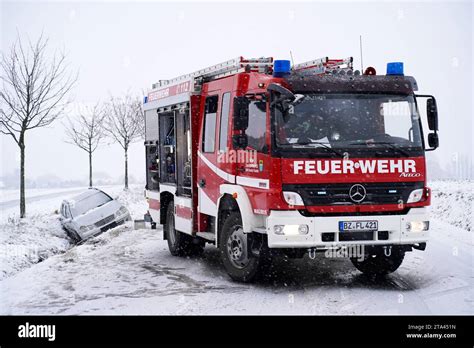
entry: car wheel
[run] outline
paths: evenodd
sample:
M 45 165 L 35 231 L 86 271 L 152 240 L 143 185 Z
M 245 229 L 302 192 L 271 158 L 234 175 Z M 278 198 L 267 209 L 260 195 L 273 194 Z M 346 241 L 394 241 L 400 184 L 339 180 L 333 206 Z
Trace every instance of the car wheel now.
M 71 238 L 74 243 L 75 244 L 80 243 L 82 239 L 79 234 L 75 231 L 73 230 L 69 230 L 65 228 L 63 228 L 66 232 L 67 235 Z

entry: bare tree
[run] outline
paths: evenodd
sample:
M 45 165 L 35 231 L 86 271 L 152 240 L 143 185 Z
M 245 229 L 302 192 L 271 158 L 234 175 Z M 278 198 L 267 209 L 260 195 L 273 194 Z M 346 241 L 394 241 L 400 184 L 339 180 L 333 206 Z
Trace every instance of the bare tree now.
M 103 127 L 103 122 L 105 115 L 103 108 L 99 102 L 93 106 L 86 109 L 84 113 L 80 113 L 74 123 L 70 118 L 67 124 L 65 124 L 65 130 L 68 138 L 67 142 L 74 145 L 87 152 L 89 157 L 89 186 L 93 187 L 92 172 L 92 155 L 101 143 L 105 135 Z
M 124 189 L 128 191 L 128 152 L 130 144 L 142 137 L 144 132 L 144 119 L 140 99 L 133 97 L 127 93 L 124 97 L 120 98 L 111 97 L 108 109 L 104 128 L 108 136 L 122 147 L 124 151 L 125 162 Z
M 24 218 L 26 213 L 25 194 L 25 137 L 28 130 L 50 125 L 64 110 L 70 101 L 65 98 L 71 90 L 77 79 L 77 75 L 71 75 L 67 73 L 68 68 L 66 62 L 64 53 L 54 54 L 51 58 L 47 58 L 47 48 L 48 40 L 41 35 L 35 44 L 29 41 L 27 45 L 23 45 L 19 36 L 17 40 L 12 46 L 9 53 L 2 54 L 0 61 L 0 78 L 2 85 L 0 92 L 0 132 L 12 137 L 20 149 L 20 217 Z

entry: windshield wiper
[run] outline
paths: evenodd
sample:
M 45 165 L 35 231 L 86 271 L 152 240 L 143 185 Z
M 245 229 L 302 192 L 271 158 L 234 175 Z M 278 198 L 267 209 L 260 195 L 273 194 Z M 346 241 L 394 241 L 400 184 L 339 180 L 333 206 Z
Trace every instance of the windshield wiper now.
M 406 151 L 393 143 L 389 142 L 353 142 L 355 143 L 350 143 L 350 145 L 356 145 L 365 144 L 368 146 L 374 144 L 378 145 L 378 144 L 387 146 L 388 147 L 392 149 L 405 156 L 406 157 L 410 157 L 410 154 Z
M 315 144 L 313 145 L 318 145 L 323 148 L 328 150 L 333 153 L 341 157 L 344 157 L 344 154 L 340 153 L 340 152 L 335 150 L 331 147 L 325 144 L 326 143 L 316 142 L 312 142 L 308 141 L 306 142 L 299 142 L 287 144 L 281 144 L 278 146 L 286 146 L 290 147 L 293 145 L 302 145 L 302 146 L 306 145 L 310 145 Z

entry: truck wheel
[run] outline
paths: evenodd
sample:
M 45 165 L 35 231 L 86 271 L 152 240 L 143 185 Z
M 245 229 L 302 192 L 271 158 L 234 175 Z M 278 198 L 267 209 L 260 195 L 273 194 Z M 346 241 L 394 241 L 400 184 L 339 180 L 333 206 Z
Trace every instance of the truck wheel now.
M 232 212 L 225 219 L 219 239 L 219 248 L 222 260 L 228 274 L 233 280 L 243 282 L 250 282 L 254 279 L 258 272 L 260 267 L 260 258 L 252 254 L 249 249 L 247 241 L 247 236 L 243 231 L 242 223 L 240 213 L 236 212 Z
M 375 253 L 370 255 L 366 255 L 362 261 L 357 258 L 351 258 L 351 261 L 356 268 L 363 273 L 368 275 L 375 276 L 385 275 L 393 272 L 397 270 L 402 263 L 404 258 L 405 252 L 392 248 L 390 256 L 386 256 L 383 251 Z
M 174 206 L 172 202 L 168 205 L 166 222 L 164 228 L 164 232 L 166 236 L 167 241 L 170 252 L 173 256 L 184 256 L 199 255 L 203 253 L 204 247 L 204 243 L 199 242 L 197 243 L 194 242 L 192 237 L 180 232 L 175 229 L 174 212 Z

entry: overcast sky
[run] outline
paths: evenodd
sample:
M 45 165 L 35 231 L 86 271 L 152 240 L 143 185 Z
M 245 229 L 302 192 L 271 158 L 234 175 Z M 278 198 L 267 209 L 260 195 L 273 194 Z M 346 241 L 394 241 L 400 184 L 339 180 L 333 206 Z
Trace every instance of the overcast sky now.
M 49 39 L 50 49 L 64 49 L 67 53 L 71 68 L 79 71 L 79 81 L 74 91 L 75 103 L 91 103 L 130 91 L 139 94 L 150 87 L 153 82 L 196 70 L 241 55 L 247 57 L 272 56 L 278 59 L 289 59 L 289 50 L 293 52 L 295 63 L 325 56 L 332 58 L 354 56 L 356 68 L 360 66 L 359 35 L 363 35 L 364 51 L 364 66 L 374 66 L 379 73 L 385 73 L 386 62 L 404 61 L 406 74 L 416 76 L 421 93 L 435 95 L 438 101 L 440 120 L 440 148 L 435 153 L 445 167 L 450 165 L 453 154 L 458 151 L 472 157 L 473 111 L 473 56 L 473 6 L 470 1 L 409 3 L 387 2 L 260 2 L 227 3 L 209 2 L 34 2 L 0 1 L 0 45 L 2 52 L 7 51 L 19 32 L 22 38 L 29 37 L 34 41 L 42 31 Z M 52 126 L 31 131 L 28 135 L 26 160 L 28 176 L 32 178 L 47 174 L 54 174 L 63 178 L 86 179 L 88 172 L 88 158 L 85 152 L 65 143 L 62 123 L 60 119 Z M 94 158 L 95 171 L 105 172 L 114 178 L 123 175 L 123 155 L 119 145 L 106 145 L 99 149 Z M 19 149 L 10 137 L 0 135 L 1 155 L 1 175 L 12 173 L 19 164 Z M 138 179 L 144 177 L 144 155 L 143 144 L 140 140 L 132 148 L 130 154 L 130 174 Z

